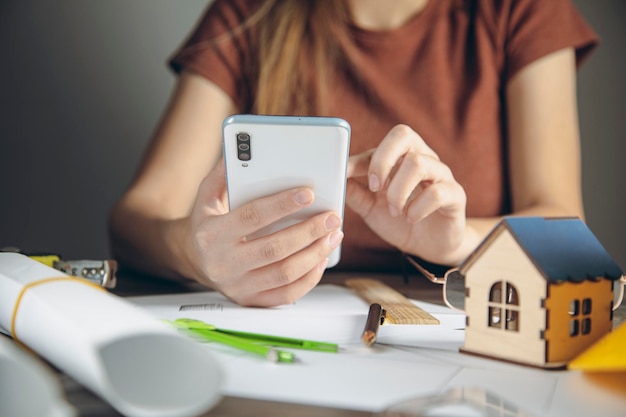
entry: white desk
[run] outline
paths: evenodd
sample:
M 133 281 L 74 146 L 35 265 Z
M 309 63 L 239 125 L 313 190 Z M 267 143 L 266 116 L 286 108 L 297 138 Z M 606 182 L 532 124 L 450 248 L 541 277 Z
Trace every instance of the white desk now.
M 441 326 L 382 326 L 379 331 L 379 342 L 372 348 L 363 347 L 360 338 L 367 312 L 367 304 L 345 288 L 332 285 L 321 285 L 295 305 L 276 309 L 242 309 L 215 293 L 199 293 L 184 295 L 170 295 L 130 299 L 161 318 L 172 319 L 182 317 L 195 318 L 226 328 L 335 342 L 342 347 L 338 354 L 298 351 L 299 362 L 295 364 L 273 364 L 246 353 L 218 346 L 207 346 L 221 363 L 225 372 L 224 393 L 228 396 L 275 402 L 302 404 L 325 409 L 348 410 L 370 413 L 381 412 L 392 405 L 414 396 L 428 396 L 461 387 L 478 387 L 498 396 L 501 400 L 527 410 L 531 415 L 548 417 L 601 415 L 605 417 L 623 416 L 626 409 L 626 392 L 613 391 L 602 385 L 601 377 L 592 378 L 579 372 L 563 371 L 546 371 L 460 354 L 457 349 L 463 344 L 464 316 L 440 306 L 422 305 L 442 321 Z M 221 307 L 213 310 L 178 312 L 180 304 L 193 305 L 209 304 Z M 439 297 L 431 288 L 428 298 Z

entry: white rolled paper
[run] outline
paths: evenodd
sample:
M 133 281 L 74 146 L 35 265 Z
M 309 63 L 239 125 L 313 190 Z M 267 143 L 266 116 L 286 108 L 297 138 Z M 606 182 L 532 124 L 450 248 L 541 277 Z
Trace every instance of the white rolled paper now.
M 45 367 L 43 363 L 18 347 L 7 338 L 0 335 L 0 416 L 43 417 L 72 417 L 76 415 L 76 410 L 65 401 L 59 381 L 55 379 L 51 371 Z
M 196 416 L 209 410 L 220 398 L 221 370 L 209 351 L 192 340 L 180 335 L 176 331 L 137 307 L 79 278 L 73 278 L 20 254 L 0 252 L 0 325 L 5 331 L 108 402 L 123 415 L 141 417 Z

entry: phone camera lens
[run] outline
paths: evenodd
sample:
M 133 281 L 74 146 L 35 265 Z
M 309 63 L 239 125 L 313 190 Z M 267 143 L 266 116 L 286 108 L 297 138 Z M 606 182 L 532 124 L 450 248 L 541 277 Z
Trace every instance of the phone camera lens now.
M 245 132 L 238 132 L 236 136 L 237 149 L 238 159 L 242 161 L 251 161 L 251 139 L 249 134 Z

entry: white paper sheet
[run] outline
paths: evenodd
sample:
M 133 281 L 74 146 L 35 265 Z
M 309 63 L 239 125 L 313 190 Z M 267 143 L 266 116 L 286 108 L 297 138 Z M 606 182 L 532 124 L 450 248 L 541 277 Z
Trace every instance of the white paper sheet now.
M 125 415 L 141 417 L 180 416 L 195 416 L 211 408 L 220 397 L 221 369 L 213 355 L 191 340 L 183 336 L 137 307 L 115 296 L 74 279 L 49 282 L 31 287 L 23 293 L 15 321 L 15 332 L 19 340 L 53 364 L 96 393 Z M 14 308 L 24 285 L 44 279 L 65 275 L 23 255 L 12 253 L 0 253 L 0 326 L 6 331 L 10 331 Z
M 378 341 L 373 348 L 366 348 L 360 340 L 369 306 L 348 288 L 322 284 L 293 305 L 269 309 L 242 308 L 214 292 L 130 298 L 132 302 L 144 308 L 157 317 L 166 319 L 195 318 L 222 328 L 340 343 L 338 354 L 293 350 L 299 361 L 294 364 L 274 364 L 250 354 L 217 344 L 205 344 L 206 349 L 216 355 L 225 372 L 224 395 L 378 412 L 394 404 L 413 397 L 434 395 L 459 387 L 485 388 L 506 407 L 511 403 L 538 416 L 552 417 L 571 416 L 587 417 L 590 407 L 595 407 L 596 415 L 611 417 L 624 416 L 626 397 L 602 391 L 603 402 L 594 401 L 590 395 L 577 395 L 581 390 L 594 394 L 597 390 L 575 372 L 545 371 L 462 354 L 457 350 L 463 345 L 465 316 L 441 306 L 415 301 L 413 302 L 440 320 L 441 325 L 382 325 L 378 333 Z M 564 400 L 569 388 L 578 393 Z

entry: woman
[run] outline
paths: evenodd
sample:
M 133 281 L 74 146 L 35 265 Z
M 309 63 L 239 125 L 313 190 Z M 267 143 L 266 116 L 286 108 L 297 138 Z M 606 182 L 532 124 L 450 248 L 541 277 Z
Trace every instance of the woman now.
M 502 215 L 583 216 L 574 68 L 596 44 L 596 37 L 567 0 L 398 0 L 386 3 L 376 0 L 314 1 L 292 0 L 248 1 L 216 0 L 170 65 L 180 74 L 178 85 L 136 177 L 111 214 L 112 248 L 117 259 L 133 267 L 163 276 L 191 278 L 217 290 L 243 305 L 268 306 L 293 302 L 314 287 L 322 277 L 328 253 L 343 241 L 341 269 L 396 270 L 404 253 L 444 266 L 460 264 Z M 310 189 L 300 188 L 262 198 L 229 213 L 221 154 L 221 121 L 233 113 L 328 115 L 345 118 L 353 126 L 344 229 L 335 213 L 324 213 L 269 237 L 246 240 L 254 231 L 310 204 L 314 196 Z

